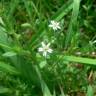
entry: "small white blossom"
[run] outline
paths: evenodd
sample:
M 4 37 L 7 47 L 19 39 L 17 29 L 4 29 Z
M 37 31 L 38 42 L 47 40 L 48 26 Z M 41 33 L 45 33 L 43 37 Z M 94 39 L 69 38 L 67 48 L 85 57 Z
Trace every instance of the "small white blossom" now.
M 59 22 L 55 21 L 52 20 L 49 25 L 49 27 L 53 29 L 55 31 L 59 29 L 61 29 L 60 24 Z
M 50 43 L 47 44 L 47 46 L 44 42 L 40 43 L 42 44 L 42 47 L 38 48 L 38 51 L 43 53 L 43 57 L 44 55 L 46 57 L 48 53 L 52 53 L 53 50 L 49 47 L 50 45 Z
M 96 52 L 93 51 L 91 54 L 94 55 L 96 54 Z
M 82 53 L 78 51 L 79 52 L 74 53 L 77 55 L 81 55 Z

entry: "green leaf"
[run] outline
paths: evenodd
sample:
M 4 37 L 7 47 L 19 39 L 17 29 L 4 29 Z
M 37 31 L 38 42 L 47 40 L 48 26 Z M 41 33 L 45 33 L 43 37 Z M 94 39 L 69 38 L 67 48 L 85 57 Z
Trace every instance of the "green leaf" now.
M 63 90 L 60 86 L 61 94 L 60 96 L 65 96 L 65 95 Z
M 6 14 L 8 15 L 6 15 L 8 19 L 11 20 L 15 10 L 16 10 L 16 8 L 18 5 L 20 1 L 18 0 L 11 0 L 10 2 L 9 9 L 5 11 L 7 11 Z M 10 18 L 11 19 L 9 19 L 9 18 Z
M 93 89 L 91 85 L 88 86 L 88 87 L 86 96 L 94 96 L 94 94 Z
M 7 52 L 2 55 L 5 57 L 10 57 L 18 55 L 14 52 L 10 51 L 11 52 Z
M 50 91 L 47 85 L 43 80 L 41 83 L 42 88 L 43 96 L 52 96 Z
M 31 28 L 31 24 L 29 23 L 24 23 L 20 26 L 22 27 L 25 28 L 29 27 L 27 28 Z
M 46 66 L 47 62 L 46 61 L 42 61 L 41 63 L 40 61 L 40 65 L 39 63 L 40 68 L 44 68 Z
M 9 88 L 1 87 L 0 88 L 0 94 L 9 93 L 11 90 Z
M 0 24 L 4 26 L 5 25 L 1 17 L 0 18 Z
M 37 7 L 33 1 L 29 1 L 29 2 L 25 0 L 23 0 L 26 10 L 29 16 L 30 20 L 32 20 L 32 15 L 33 17 L 32 13 L 33 9 L 32 11 L 33 8 L 35 12 L 40 19 L 40 15 L 38 10 Z
M 0 62 L 0 69 L 3 71 L 5 71 L 11 74 L 19 74 L 18 70 L 14 67 L 9 64 L 3 63 L 5 62 Z
M 68 46 L 69 44 L 70 46 L 70 43 L 75 32 L 76 34 L 77 30 L 77 19 L 79 12 L 80 0 L 74 0 L 73 5 L 73 10 L 70 23 L 69 25 L 68 32 L 66 33 L 65 46 L 65 50 Z
M 8 45 L 8 38 L 6 33 L 5 32 L 5 28 L 4 28 L 0 26 L 0 43 Z
M 87 64 L 92 65 L 96 65 L 96 59 L 85 58 L 81 57 L 71 56 L 63 56 L 63 59 L 67 61 L 74 62 L 76 62 L 85 64 L 89 65 Z
M 52 96 L 50 91 L 47 85 L 42 78 L 41 73 L 39 70 L 39 69 L 36 65 L 35 69 L 36 67 L 36 71 L 39 77 L 40 81 L 43 94 L 43 96 Z
M 58 10 L 55 14 L 54 17 L 53 15 L 51 19 L 53 19 L 57 21 L 58 21 L 63 18 L 67 13 L 68 15 L 68 11 L 69 13 L 73 6 L 72 0 L 69 0 L 66 4 L 62 4 L 64 5 L 60 8 Z

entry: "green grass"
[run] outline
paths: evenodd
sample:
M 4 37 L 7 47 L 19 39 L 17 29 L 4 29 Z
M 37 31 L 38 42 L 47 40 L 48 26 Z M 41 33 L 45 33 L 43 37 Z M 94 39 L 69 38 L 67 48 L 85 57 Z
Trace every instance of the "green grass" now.
M 93 42 L 96 40 L 96 33 L 95 35 L 96 27 L 96 23 L 95 25 L 96 17 L 95 11 L 96 7 L 95 0 L 1 0 L 0 3 L 0 96 L 95 96 L 96 90 L 95 92 L 96 84 L 96 70 L 95 65 L 96 67 L 96 43 Z M 54 31 L 53 29 L 49 27 L 52 20 L 60 24 L 60 29 Z M 47 57 L 44 57 L 44 52 L 39 52 L 37 49 L 45 47 L 41 45 L 43 41 L 45 45 L 49 44 L 51 45 L 44 48 L 43 51 L 48 51 Z M 50 51 L 52 48 L 52 54 Z

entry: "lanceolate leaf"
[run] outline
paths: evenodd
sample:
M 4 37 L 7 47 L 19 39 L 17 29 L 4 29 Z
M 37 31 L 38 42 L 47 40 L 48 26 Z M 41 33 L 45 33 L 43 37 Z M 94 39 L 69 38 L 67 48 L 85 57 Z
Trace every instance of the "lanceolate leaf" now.
M 86 96 L 94 96 L 94 94 L 93 89 L 91 85 L 88 86 L 88 87 Z
M 7 52 L 2 55 L 5 57 L 10 57 L 18 55 L 14 52 L 10 51 L 11 52 Z
M 11 90 L 9 88 L 1 87 L 0 88 L 0 94 L 7 93 L 9 93 Z
M 9 64 L 3 63 L 5 62 L 0 62 L 0 69 L 3 71 L 5 71 L 11 74 L 19 74 L 18 70 L 14 67 Z
M 72 0 L 70 0 L 65 4 L 56 12 L 54 16 L 53 15 L 51 19 L 57 20 L 58 21 L 64 17 L 64 16 L 68 14 L 68 12 L 70 12 L 73 6 L 73 4 Z
M 63 59 L 71 62 L 76 62 L 85 64 L 89 65 L 87 64 L 92 65 L 96 65 L 96 59 L 85 58 L 83 57 L 70 56 L 63 56 Z
M 40 80 L 42 90 L 43 94 L 43 96 L 52 96 L 50 91 L 48 87 L 42 78 L 41 73 L 39 70 L 39 69 L 36 65 L 35 69 L 36 67 L 36 71 Z
M 70 43 L 74 34 L 74 32 L 78 31 L 73 29 L 77 29 L 76 26 L 77 28 L 76 24 L 77 26 L 77 19 L 79 12 L 80 0 L 72 0 L 74 1 L 73 4 L 73 10 L 71 20 L 69 25 L 68 32 L 66 33 L 65 46 L 65 50 L 68 46 L 69 44 L 70 46 Z

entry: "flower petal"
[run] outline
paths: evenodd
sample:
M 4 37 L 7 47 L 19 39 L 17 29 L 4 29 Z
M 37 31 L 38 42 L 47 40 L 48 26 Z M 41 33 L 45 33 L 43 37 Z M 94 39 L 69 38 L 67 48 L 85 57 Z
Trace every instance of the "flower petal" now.
M 52 28 L 54 26 L 51 24 L 49 24 L 49 27 Z
M 47 52 L 45 50 L 43 53 L 44 58 L 45 57 L 47 56 Z
M 54 24 L 56 22 L 53 20 L 51 20 L 51 24 Z
M 46 46 L 44 42 L 41 43 L 43 48 L 44 47 Z
M 58 25 L 57 28 L 60 29 L 62 28 Z
M 50 53 L 52 53 L 53 50 L 51 49 L 46 50 Z
M 43 48 L 38 48 L 38 51 L 41 52 L 43 51 Z
M 49 43 L 45 46 L 49 47 L 50 45 L 50 43 Z

